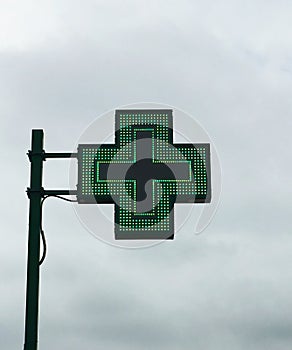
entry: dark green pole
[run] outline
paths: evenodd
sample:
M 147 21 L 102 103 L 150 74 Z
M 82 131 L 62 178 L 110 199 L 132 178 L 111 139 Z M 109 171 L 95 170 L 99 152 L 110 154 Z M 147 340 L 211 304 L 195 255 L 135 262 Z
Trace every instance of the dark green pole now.
M 28 245 L 27 268 L 27 279 L 26 302 L 25 331 L 25 337 L 24 350 L 37 350 L 38 336 L 38 320 L 39 298 L 39 270 L 40 248 L 40 235 L 41 213 L 42 186 L 43 152 L 43 130 L 32 130 L 32 148 L 29 153 L 29 157 L 31 162 L 31 174 L 30 187 L 28 190 L 28 194 L 30 202 L 29 211 L 29 222 Z

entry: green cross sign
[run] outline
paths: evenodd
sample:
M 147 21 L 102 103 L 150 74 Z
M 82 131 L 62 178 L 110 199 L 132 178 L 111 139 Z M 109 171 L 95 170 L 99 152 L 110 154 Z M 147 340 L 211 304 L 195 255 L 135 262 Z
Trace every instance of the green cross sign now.
M 115 239 L 172 239 L 174 235 L 174 203 L 208 203 L 211 199 L 210 145 L 206 143 L 192 144 L 173 144 L 173 119 L 172 110 L 152 109 L 150 110 L 116 110 L 115 121 L 116 128 L 115 137 L 115 144 L 80 144 L 78 148 L 78 178 L 77 197 L 79 203 L 88 204 L 115 204 Z

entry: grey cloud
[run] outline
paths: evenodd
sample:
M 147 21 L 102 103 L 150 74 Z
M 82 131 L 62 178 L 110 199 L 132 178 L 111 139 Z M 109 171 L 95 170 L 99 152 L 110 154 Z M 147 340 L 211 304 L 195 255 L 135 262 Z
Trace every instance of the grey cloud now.
M 26 12 L 25 24 L 32 23 L 31 37 L 23 42 L 23 50 L 14 43 L 20 30 L 15 22 L 15 32 L 10 34 L 11 47 L 0 50 L 1 177 L 2 181 L 0 267 L 1 280 L 0 346 L 4 349 L 20 348 L 23 340 L 26 248 L 28 203 L 24 192 L 29 180 L 29 165 L 25 154 L 30 145 L 30 129 L 44 128 L 47 151 L 71 151 L 82 130 L 100 113 L 127 103 L 145 101 L 168 103 L 187 110 L 198 119 L 210 134 L 218 149 L 223 168 L 223 188 L 222 201 L 215 219 L 201 236 L 192 235 L 194 219 L 190 220 L 174 242 L 168 242 L 149 249 L 130 251 L 107 246 L 90 236 L 79 223 L 70 204 L 52 200 L 45 205 L 44 224 L 48 242 L 48 257 L 42 269 L 40 321 L 40 348 L 85 349 L 188 349 L 291 349 L 291 275 L 290 198 L 291 176 L 290 152 L 291 106 L 291 72 L 283 67 L 289 67 L 291 59 L 290 6 L 285 0 L 275 4 L 259 1 L 251 3 L 226 1 L 221 4 L 188 2 L 152 2 L 141 5 L 131 2 L 107 2 L 69 3 L 50 2 L 49 20 L 37 29 L 34 15 Z M 45 164 L 45 185 L 52 188 L 68 187 L 68 163 L 57 161 Z

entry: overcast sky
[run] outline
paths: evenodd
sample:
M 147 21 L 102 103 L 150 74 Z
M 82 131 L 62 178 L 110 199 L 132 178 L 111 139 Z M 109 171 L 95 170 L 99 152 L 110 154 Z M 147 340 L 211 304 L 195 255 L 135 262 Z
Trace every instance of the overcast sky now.
M 38 1 L 0 0 L 0 61 L 1 173 L 2 186 L 0 262 L 0 349 L 21 349 L 23 343 L 28 205 L 25 190 L 29 183 L 29 163 L 25 154 L 30 147 L 31 128 L 45 129 L 45 147 L 47 151 L 71 151 L 83 130 L 100 114 L 122 105 L 146 101 L 169 104 L 188 111 L 205 127 L 217 148 L 221 161 L 223 180 L 221 203 L 215 218 L 202 235 L 193 235 L 193 223 L 191 219 L 175 240 L 147 249 L 121 249 L 104 244 L 88 233 L 78 220 L 71 204 L 50 198 L 45 205 L 44 222 L 48 243 L 48 256 L 41 270 L 40 333 L 40 349 L 175 350 L 247 350 L 290 350 L 292 346 L 292 298 L 291 176 L 292 48 L 291 22 L 292 4 L 289 0 L 181 1 L 110 1 Z M 44 186 L 52 188 L 68 188 L 69 161 L 47 161 L 44 170 Z

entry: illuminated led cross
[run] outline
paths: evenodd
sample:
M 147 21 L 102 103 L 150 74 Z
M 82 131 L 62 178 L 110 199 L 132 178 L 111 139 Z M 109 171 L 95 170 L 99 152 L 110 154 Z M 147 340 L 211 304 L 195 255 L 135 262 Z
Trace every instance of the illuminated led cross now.
M 209 144 L 173 144 L 172 110 L 116 110 L 116 143 L 112 145 L 79 145 L 78 152 L 79 168 L 78 203 L 108 203 L 115 204 L 115 239 L 162 239 L 173 238 L 174 232 L 174 203 L 203 203 L 210 202 L 211 197 L 210 176 L 210 151 Z

